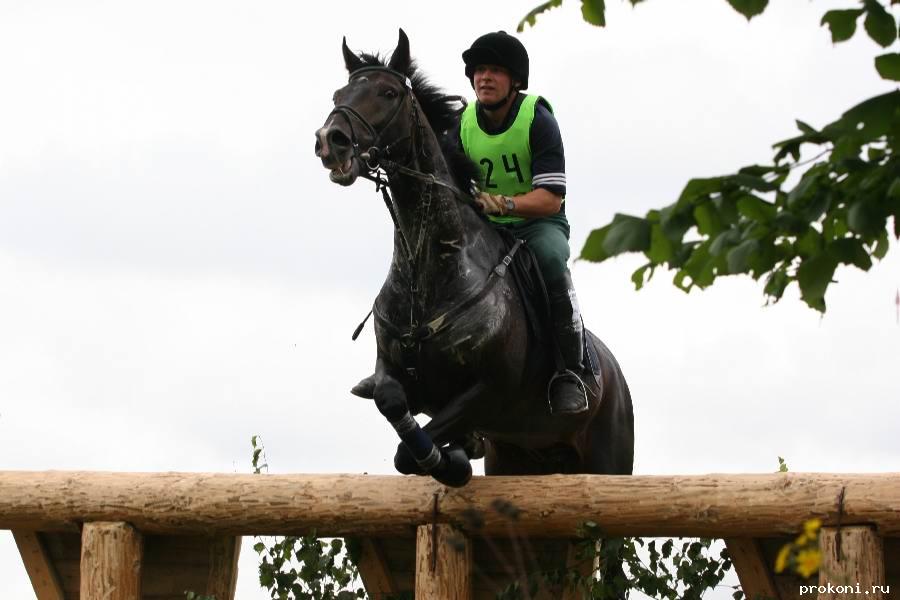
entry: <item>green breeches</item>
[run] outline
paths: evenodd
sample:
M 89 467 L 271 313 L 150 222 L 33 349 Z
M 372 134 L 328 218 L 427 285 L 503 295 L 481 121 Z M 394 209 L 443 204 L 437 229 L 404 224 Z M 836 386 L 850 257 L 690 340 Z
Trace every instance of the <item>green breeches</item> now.
M 567 262 L 570 256 L 569 239 L 570 228 L 564 216 L 553 216 L 549 217 L 529 219 L 519 222 L 494 226 L 512 231 L 517 238 L 524 239 L 536 258 L 549 292 L 552 293 L 567 285 L 566 276 L 568 272 Z

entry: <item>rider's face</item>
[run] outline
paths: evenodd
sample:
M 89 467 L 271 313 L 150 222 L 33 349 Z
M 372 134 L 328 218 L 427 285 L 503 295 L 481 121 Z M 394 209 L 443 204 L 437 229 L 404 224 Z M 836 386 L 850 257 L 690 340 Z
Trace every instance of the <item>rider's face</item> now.
M 484 104 L 493 104 L 501 101 L 507 97 L 511 90 L 513 85 L 512 77 L 510 73 L 506 68 L 496 65 L 478 65 L 474 72 L 473 81 L 477 99 Z

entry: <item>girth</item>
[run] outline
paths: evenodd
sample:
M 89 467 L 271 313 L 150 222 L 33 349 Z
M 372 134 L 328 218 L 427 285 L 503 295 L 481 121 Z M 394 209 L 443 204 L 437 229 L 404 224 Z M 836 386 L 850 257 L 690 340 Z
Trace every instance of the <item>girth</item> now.
M 422 343 L 447 328 L 457 319 L 479 302 L 489 293 L 498 280 L 504 277 L 517 252 L 525 241 L 517 239 L 508 252 L 492 270 L 486 279 L 479 288 L 453 307 L 421 325 L 410 327 L 400 327 L 392 323 L 379 310 L 377 302 L 373 305 L 373 313 L 378 324 L 400 343 L 401 355 L 401 366 L 412 379 L 417 378 L 418 361 Z

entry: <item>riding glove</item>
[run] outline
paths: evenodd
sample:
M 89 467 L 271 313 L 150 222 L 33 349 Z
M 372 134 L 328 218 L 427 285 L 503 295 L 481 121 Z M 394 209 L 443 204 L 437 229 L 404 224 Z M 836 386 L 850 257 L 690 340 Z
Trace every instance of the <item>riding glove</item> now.
M 507 196 L 496 194 L 489 194 L 482 191 L 476 199 L 485 214 L 506 215 L 512 202 Z

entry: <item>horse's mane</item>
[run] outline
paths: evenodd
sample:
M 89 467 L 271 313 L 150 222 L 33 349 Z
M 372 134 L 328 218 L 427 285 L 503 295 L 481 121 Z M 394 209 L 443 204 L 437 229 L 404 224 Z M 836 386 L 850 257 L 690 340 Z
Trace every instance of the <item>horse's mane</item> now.
M 429 124 L 438 138 L 443 154 L 455 183 L 459 189 L 475 195 L 475 182 L 480 178 L 480 169 L 463 153 L 458 140 L 458 127 L 459 119 L 458 98 L 448 95 L 441 89 L 429 81 L 426 75 L 419 70 L 414 60 L 410 60 L 410 65 L 405 74 L 410 80 L 413 92 Z M 359 56 L 364 66 L 388 66 L 388 62 L 379 54 L 362 53 Z

